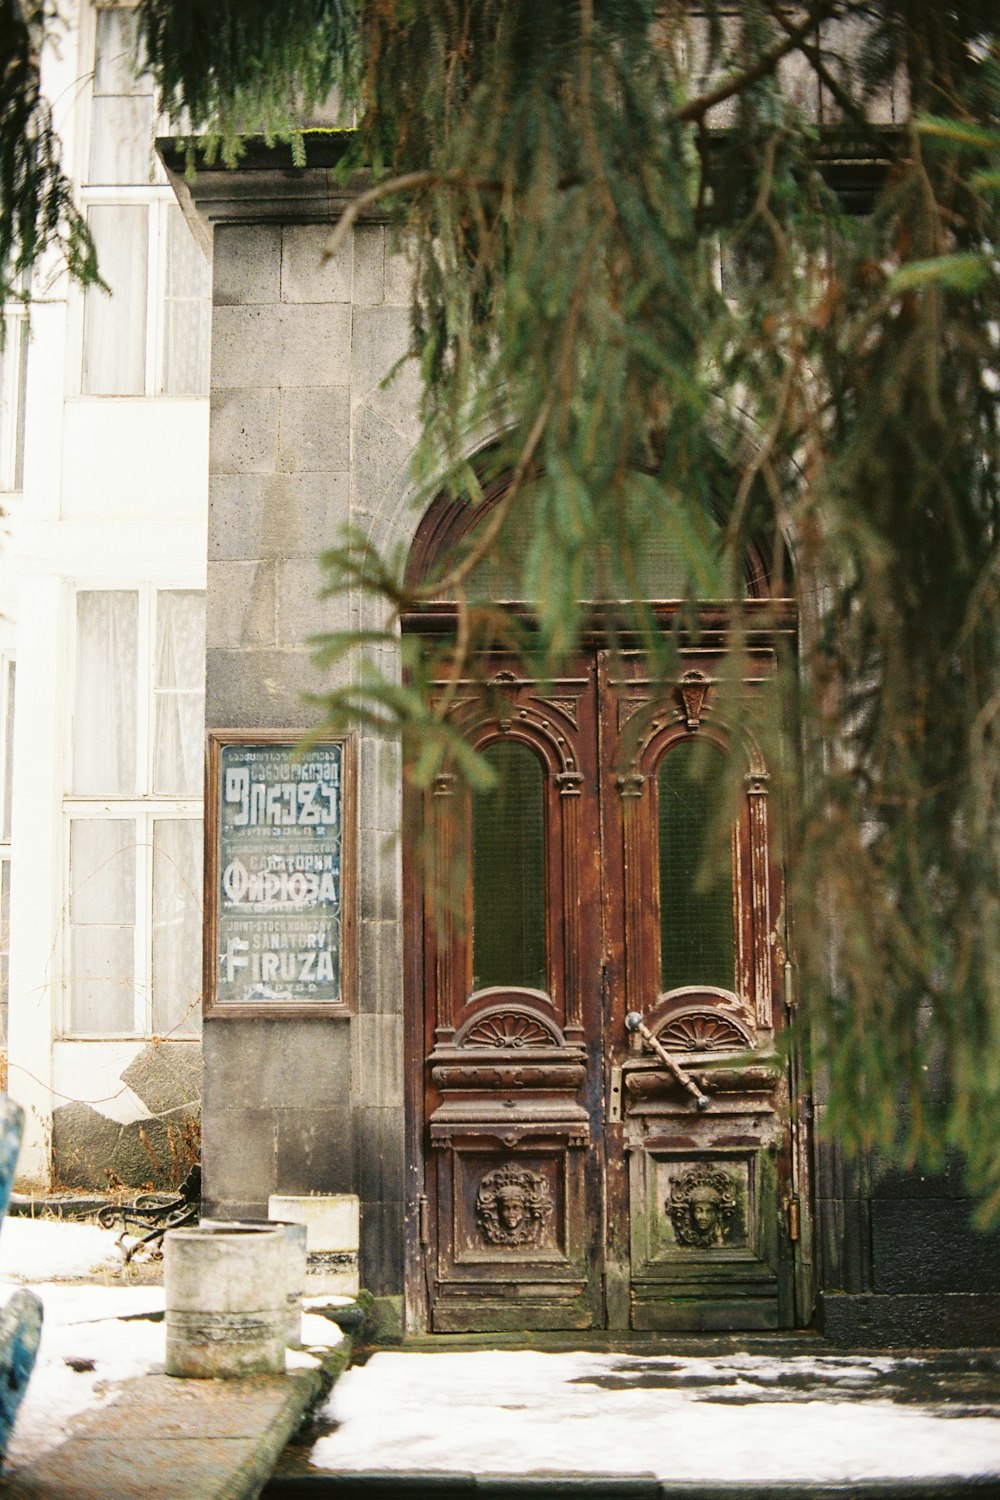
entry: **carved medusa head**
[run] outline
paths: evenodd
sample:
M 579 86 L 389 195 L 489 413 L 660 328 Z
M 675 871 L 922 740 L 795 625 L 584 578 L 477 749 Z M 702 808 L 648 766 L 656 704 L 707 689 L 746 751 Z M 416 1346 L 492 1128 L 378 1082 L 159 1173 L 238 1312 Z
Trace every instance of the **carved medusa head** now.
M 721 1169 L 706 1164 L 693 1167 L 673 1180 L 667 1207 L 677 1240 L 681 1244 L 707 1248 L 720 1246 L 725 1242 L 736 1207 L 736 1186 L 732 1177 Z
M 476 1201 L 476 1216 L 480 1230 L 486 1240 L 492 1244 L 513 1245 L 536 1244 L 554 1207 L 546 1178 L 524 1167 L 509 1163 L 488 1173 L 481 1182 Z

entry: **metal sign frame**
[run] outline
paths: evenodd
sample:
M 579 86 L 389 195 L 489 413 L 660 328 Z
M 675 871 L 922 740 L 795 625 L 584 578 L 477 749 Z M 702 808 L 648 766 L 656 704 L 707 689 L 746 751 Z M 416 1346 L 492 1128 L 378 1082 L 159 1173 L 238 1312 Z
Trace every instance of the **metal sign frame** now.
M 301 748 L 309 731 L 221 729 L 208 732 L 206 760 L 203 1009 L 206 1018 L 294 1017 L 335 1017 L 353 1014 L 355 975 L 356 784 L 355 744 L 351 735 L 325 738 Z M 319 770 L 326 764 L 338 773 L 327 779 L 301 775 L 309 767 Z

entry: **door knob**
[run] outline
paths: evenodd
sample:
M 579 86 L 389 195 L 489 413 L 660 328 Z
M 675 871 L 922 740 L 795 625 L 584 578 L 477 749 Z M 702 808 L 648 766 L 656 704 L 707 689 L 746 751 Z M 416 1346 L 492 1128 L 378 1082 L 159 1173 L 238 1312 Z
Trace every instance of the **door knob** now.
M 672 1075 L 694 1098 L 699 1111 L 704 1111 L 710 1108 L 711 1100 L 700 1088 L 693 1078 L 688 1074 L 666 1050 L 645 1024 L 641 1012 L 631 1011 L 625 1016 L 625 1028 L 630 1033 L 638 1033 L 647 1047 L 661 1059 Z

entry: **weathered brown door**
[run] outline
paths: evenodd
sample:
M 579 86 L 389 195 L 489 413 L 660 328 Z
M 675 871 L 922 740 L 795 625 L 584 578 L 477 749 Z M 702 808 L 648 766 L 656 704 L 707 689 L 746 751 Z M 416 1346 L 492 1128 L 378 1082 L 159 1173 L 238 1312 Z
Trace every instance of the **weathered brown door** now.
M 454 716 L 498 772 L 494 791 L 471 796 L 445 775 L 427 799 L 423 835 L 439 870 L 460 871 L 466 910 L 443 909 L 428 890 L 414 898 L 423 1025 L 412 1029 L 424 1116 L 414 1153 L 420 1192 L 409 1287 L 417 1321 L 436 1331 L 611 1328 L 626 1329 L 777 1328 L 795 1322 L 794 1260 L 804 1227 L 787 1074 L 774 1045 L 783 1020 L 781 890 L 767 803 L 767 770 L 747 736 L 717 717 L 711 651 L 691 652 L 676 683 L 652 683 L 640 656 L 594 650 L 555 683 L 534 682 L 513 659 L 496 659 L 489 688 L 461 690 Z M 701 853 L 716 824 L 711 806 L 736 756 L 745 791 L 732 833 L 730 868 L 705 890 L 700 884 Z M 694 1081 L 692 1092 L 625 1022 L 632 1011 Z M 750 658 L 752 678 L 772 670 L 772 653 L 764 647 Z

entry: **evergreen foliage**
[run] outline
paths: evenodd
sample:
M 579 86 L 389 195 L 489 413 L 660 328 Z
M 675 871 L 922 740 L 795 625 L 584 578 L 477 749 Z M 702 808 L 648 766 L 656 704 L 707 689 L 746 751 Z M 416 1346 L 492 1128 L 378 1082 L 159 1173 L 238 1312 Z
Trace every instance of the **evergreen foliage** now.
M 627 583 L 649 534 L 667 534 L 688 568 L 690 600 L 740 597 L 747 545 L 770 546 L 773 593 L 797 590 L 803 626 L 801 658 L 784 673 L 804 754 L 782 756 L 773 704 L 755 726 L 788 776 L 790 897 L 803 1006 L 831 1080 L 830 1122 L 842 1139 L 932 1163 L 958 1146 L 993 1218 L 1000 1212 L 1000 586 L 998 432 L 1000 30 L 989 0 L 945 7 L 920 0 L 820 0 L 792 9 L 772 0 L 693 7 L 675 0 L 371 0 L 358 10 L 356 166 L 367 167 L 417 255 L 412 350 L 423 374 L 422 480 L 475 503 L 493 474 L 513 475 L 507 497 L 423 593 L 355 537 L 330 553 L 331 587 L 375 592 L 393 617 L 431 594 L 459 601 L 458 642 L 441 653 L 409 638 L 407 683 L 388 681 L 364 662 L 327 709 L 403 731 L 412 776 L 426 785 L 448 755 L 473 780 L 484 770 L 447 725 L 448 694 L 430 692 L 488 641 L 513 641 L 547 672 L 574 649 L 596 558 Z M 476 563 L 522 507 L 528 509 L 520 596 L 533 607 L 532 629 L 464 599 Z M 670 654 L 640 602 L 609 607 L 609 628 L 639 630 L 666 671 Z M 477 468 L 469 463 L 470 437 L 503 409 L 512 425 Z M 190 108 L 206 97 L 179 52 L 176 73 L 161 59 L 162 79 Z M 740 610 L 733 609 L 734 683 L 738 676 Z M 233 97 L 252 82 L 244 52 Z M 723 542 L 705 519 L 723 508 Z M 176 7 L 145 0 L 146 16 Z M 253 63 L 270 76 L 266 45 Z M 327 642 L 330 661 L 352 642 Z
M 52 127 L 50 106 L 40 91 L 38 48 L 46 29 L 57 25 L 57 17 L 45 0 L 0 0 L 0 303 L 12 298 L 24 298 L 26 277 L 49 249 L 55 252 L 56 264 L 65 263 L 74 277 L 85 283 L 98 279 L 96 257 L 87 224 L 75 204 L 71 187 L 60 164 L 60 145 Z M 0 320 L 0 342 L 4 333 Z
M 930 1164 L 959 1147 L 987 1217 L 1000 1217 L 1000 575 L 999 369 L 1000 33 L 994 0 L 815 0 L 792 8 L 776 0 L 659 0 L 301 0 L 280 8 L 262 0 L 140 0 L 148 53 L 167 106 L 236 157 L 246 128 L 295 137 L 295 123 L 337 85 L 358 123 L 343 169 L 364 168 L 371 184 L 359 208 L 383 202 L 416 255 L 411 348 L 424 380 L 418 478 L 474 505 L 496 474 L 513 476 L 504 498 L 432 581 L 406 582 L 402 565 L 349 534 L 328 556 L 331 589 L 369 593 L 384 604 L 386 630 L 327 640 L 326 661 L 357 653 L 352 684 L 330 694 L 326 710 L 402 733 L 411 778 L 427 785 L 447 757 L 474 782 L 489 774 L 446 718 L 455 682 L 484 643 L 511 643 L 549 672 L 573 650 L 585 614 L 581 596 L 626 594 L 648 536 L 669 537 L 689 576 L 684 627 L 695 632 L 700 599 L 740 600 L 748 545 L 770 555 L 772 594 L 797 593 L 802 649 L 782 674 L 797 733 L 785 737 L 773 703 L 754 725 L 786 779 L 790 900 L 803 1009 L 830 1077 L 830 1123 L 849 1146 L 879 1145 Z M 478 561 L 515 529 L 527 538 L 518 594 L 532 608 L 531 625 L 465 596 Z M 375 663 L 400 614 L 435 596 L 458 602 L 457 638 L 442 648 L 405 638 L 406 681 L 382 677 Z M 604 610 L 610 632 L 637 631 L 665 672 L 675 642 L 662 639 L 643 600 L 618 599 Z M 507 414 L 507 430 L 473 465 L 471 437 Z M 746 615 L 732 607 L 734 685 Z

